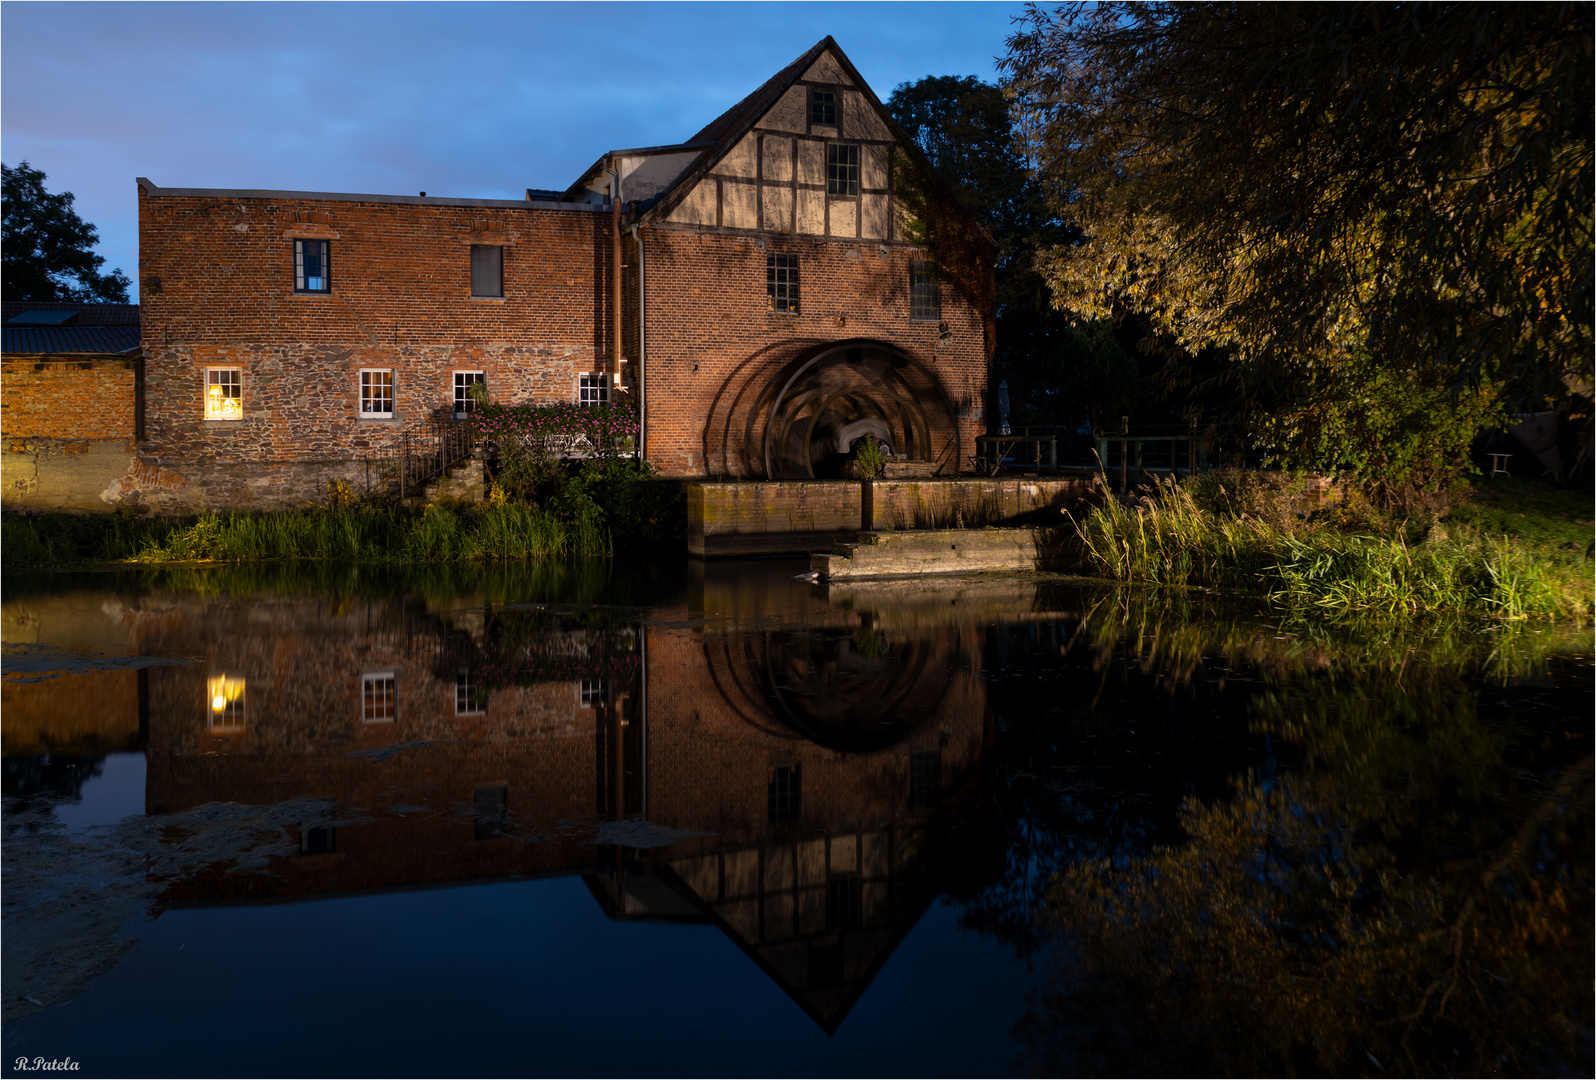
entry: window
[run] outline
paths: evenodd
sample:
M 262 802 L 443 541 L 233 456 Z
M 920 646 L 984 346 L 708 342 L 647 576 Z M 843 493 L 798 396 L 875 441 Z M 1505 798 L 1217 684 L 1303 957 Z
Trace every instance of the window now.
M 610 400 L 609 396 L 610 382 L 604 373 L 581 374 L 579 381 L 579 404 L 583 406 L 599 406 L 608 405 Z
M 810 121 L 812 125 L 836 126 L 836 92 L 829 88 L 811 88 L 809 97 L 810 105 Z
M 608 700 L 608 687 L 607 680 L 581 680 L 579 684 L 579 701 L 582 708 L 594 708 Z
M 294 240 L 295 273 L 295 292 L 330 293 L 330 261 L 329 240 Z
M 360 374 L 360 417 L 365 418 L 392 418 L 394 414 L 394 382 L 392 369 L 361 369 Z
M 857 196 L 859 192 L 860 167 L 859 162 L 859 146 L 854 144 L 827 144 L 827 194 L 838 196 Z
M 503 248 L 496 245 L 471 245 L 470 251 L 471 267 L 471 293 L 472 297 L 499 298 L 503 297 Z
M 801 764 L 774 767 L 771 771 L 768 788 L 768 806 L 769 822 L 773 825 L 794 823 L 800 820 L 802 808 L 801 803 Z
M 301 829 L 300 846 L 300 854 L 317 854 L 332 853 L 336 851 L 336 827 L 307 827 Z
M 208 732 L 215 734 L 235 734 L 245 730 L 245 679 L 224 675 L 207 678 Z
M 242 418 L 242 372 L 240 368 L 207 368 L 206 373 L 206 388 L 204 408 L 204 419 L 209 420 L 238 420 Z
M 392 672 L 363 674 L 362 719 L 363 723 L 380 723 L 391 722 L 396 719 L 396 675 Z
M 910 757 L 910 804 L 914 807 L 924 807 L 932 805 L 941 784 L 941 750 L 914 751 Z
M 859 927 L 862 922 L 862 880 L 856 875 L 831 876 L 827 884 L 827 929 L 831 931 L 842 931 Z
M 485 715 L 487 711 L 488 694 L 486 688 L 471 685 L 468 668 L 457 668 L 455 676 L 455 716 L 464 716 Z
M 911 319 L 915 320 L 936 321 L 940 320 L 940 309 L 938 283 L 931 262 L 923 260 L 913 260 L 910 264 L 910 275 Z
M 508 823 L 507 796 L 507 785 L 474 788 L 474 837 L 479 840 L 491 838 L 503 834 Z
M 455 419 L 464 419 L 477 408 L 478 403 L 471 391 L 471 387 L 479 385 L 485 387 L 485 373 L 480 371 L 456 371 L 453 375 L 453 406 Z
M 767 286 L 769 309 L 778 312 L 799 313 L 799 279 L 798 258 L 796 254 L 773 254 L 767 255 Z

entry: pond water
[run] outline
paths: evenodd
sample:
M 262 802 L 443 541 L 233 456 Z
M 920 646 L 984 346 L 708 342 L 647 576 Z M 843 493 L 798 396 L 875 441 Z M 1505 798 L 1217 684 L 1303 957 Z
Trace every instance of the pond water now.
M 4 1051 L 6 1066 L 71 1058 L 83 1075 L 436 1075 L 650 1073 L 665 1075 L 1334 1074 L 1590 1074 L 1592 1067 L 1592 643 L 1588 627 L 1320 623 L 1198 593 L 1137 593 L 1061 576 L 952 578 L 826 586 L 807 580 L 798 561 L 631 566 L 623 561 L 403 573 L 329 564 L 6 577 L 4 600 Z

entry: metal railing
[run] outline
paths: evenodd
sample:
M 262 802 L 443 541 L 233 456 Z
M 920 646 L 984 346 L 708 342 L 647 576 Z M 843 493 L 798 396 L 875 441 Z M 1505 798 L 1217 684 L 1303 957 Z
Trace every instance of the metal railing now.
M 397 494 L 401 499 L 420 494 L 426 484 L 471 456 L 475 449 L 475 440 L 469 427 L 452 419 L 430 418 L 422 428 L 404 430 L 395 446 L 365 454 L 366 478 L 366 495 Z

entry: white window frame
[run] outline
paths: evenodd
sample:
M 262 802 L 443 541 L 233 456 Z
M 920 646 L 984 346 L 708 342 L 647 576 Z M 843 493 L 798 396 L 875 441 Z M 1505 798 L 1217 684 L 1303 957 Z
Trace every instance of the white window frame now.
M 294 240 L 295 292 L 299 294 L 327 294 L 331 292 L 330 275 L 330 241 L 322 238 L 302 238 Z M 306 276 L 305 267 L 304 248 L 306 244 L 315 244 L 322 245 L 321 252 L 322 257 L 321 274 L 315 277 Z M 319 287 L 311 287 L 311 281 L 320 282 Z
M 486 385 L 485 370 L 474 370 L 460 369 L 454 371 L 452 384 L 454 419 L 465 419 L 474 406 L 470 400 L 468 388 L 473 382 Z M 475 376 L 475 378 L 462 381 L 462 376 Z M 462 394 L 463 389 L 467 392 Z
M 361 678 L 361 702 L 360 707 L 361 723 L 368 724 L 391 723 L 397 721 L 397 677 L 395 671 L 363 672 Z M 386 703 L 386 715 L 378 715 L 374 703 L 368 700 L 371 689 L 375 684 L 384 681 L 390 684 L 390 696 Z
M 582 679 L 577 681 L 577 700 L 581 708 L 595 708 L 599 705 L 608 702 L 610 691 L 608 679 Z
M 577 403 L 582 406 L 609 406 L 612 402 L 611 379 L 608 374 L 600 372 L 580 373 L 577 382 Z M 590 391 L 595 392 L 590 398 Z
M 454 715 L 458 717 L 477 716 L 485 716 L 488 711 L 485 699 L 480 709 L 471 705 L 471 687 L 468 668 L 457 668 L 455 673 L 454 696 Z
M 242 400 L 243 367 L 234 365 L 226 366 L 210 366 L 205 368 L 205 386 L 203 412 L 205 421 L 237 421 L 243 419 Z M 226 393 L 226 388 L 231 382 L 238 390 L 236 399 Z M 213 386 L 223 389 L 213 398 L 211 391 Z M 232 380 L 225 380 L 217 377 L 230 374 L 237 377 Z M 237 402 L 231 409 L 227 407 L 227 402 Z M 217 401 L 221 402 L 220 407 L 212 404 Z
M 357 386 L 358 400 L 358 418 L 363 419 L 391 419 L 395 416 L 396 396 L 396 376 L 393 368 L 360 368 Z M 369 381 L 366 376 L 374 374 L 387 375 L 387 403 L 389 407 L 386 412 L 367 409 Z

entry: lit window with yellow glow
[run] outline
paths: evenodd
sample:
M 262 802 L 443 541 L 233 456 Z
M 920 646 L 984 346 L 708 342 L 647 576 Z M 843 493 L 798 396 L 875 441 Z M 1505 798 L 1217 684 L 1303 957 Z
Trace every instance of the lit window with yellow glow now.
M 245 678 L 217 675 L 207 679 L 207 699 L 208 731 L 214 734 L 230 734 L 242 732 L 245 727 Z
M 242 373 L 240 368 L 209 368 L 206 373 L 205 420 L 240 420 L 242 416 Z

